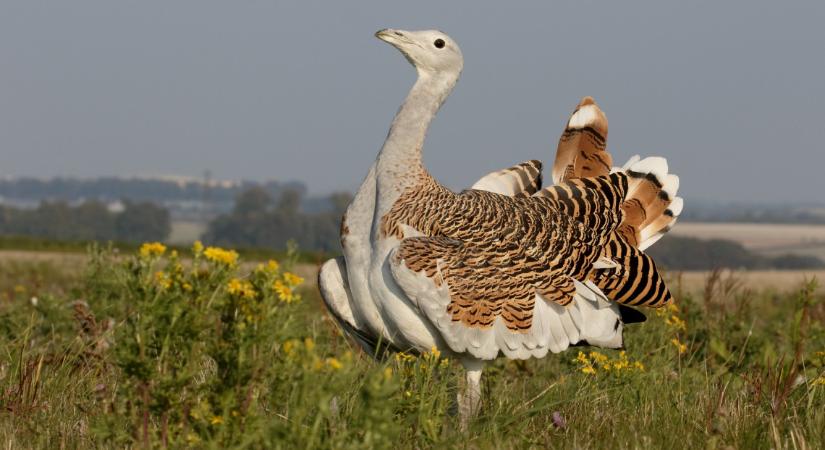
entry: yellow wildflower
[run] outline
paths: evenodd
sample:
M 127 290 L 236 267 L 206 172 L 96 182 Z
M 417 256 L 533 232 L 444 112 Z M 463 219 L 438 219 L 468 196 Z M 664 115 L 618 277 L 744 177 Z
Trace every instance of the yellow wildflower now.
M 637 370 L 642 371 L 645 369 L 645 368 L 642 362 L 636 361 L 635 363 L 634 361 L 634 366 Z
M 596 371 L 594 367 L 588 365 L 582 368 L 581 367 L 581 372 L 587 374 L 593 375 L 596 374 Z
M 677 349 L 680 355 L 687 351 L 687 347 L 686 344 L 682 343 L 678 338 L 672 338 L 671 342 Z
M 819 376 L 818 378 L 813 381 L 813 385 L 818 386 L 825 386 L 825 376 Z
M 246 298 L 250 299 L 254 299 L 256 294 L 254 287 L 249 281 L 234 278 L 229 281 L 227 286 L 227 290 L 229 294 Z
M 294 349 L 296 344 L 295 340 L 289 340 L 285 342 L 284 343 L 282 347 L 284 351 L 287 355 L 291 355 Z
M 165 290 L 170 288 L 172 284 L 172 280 L 165 272 L 161 271 L 157 271 L 154 275 L 155 282 L 163 289 Z
M 413 361 L 415 360 L 415 356 L 408 354 L 404 352 L 400 352 L 395 355 L 396 362 L 406 362 Z
M 289 303 L 296 299 L 291 289 L 280 280 L 277 280 L 273 283 L 272 288 L 276 293 L 281 301 Z
M 265 267 L 263 264 L 258 265 L 258 267 L 262 272 L 276 273 L 279 271 L 278 270 L 281 266 L 278 262 L 273 259 L 268 260 Z
M 432 346 L 430 353 L 435 359 L 439 359 L 441 357 L 441 353 L 439 349 L 435 346 Z
M 670 326 L 677 329 L 686 330 L 686 323 L 676 315 L 672 315 L 667 319 L 666 319 L 665 323 Z
M 256 267 L 256 272 L 264 274 L 268 274 L 273 275 L 277 274 L 280 267 L 280 265 L 277 261 L 273 260 L 268 260 L 266 264 L 260 263 Z
M 191 292 L 193 290 L 193 286 L 189 283 L 188 282 L 184 282 L 182 285 L 183 290 L 187 292 Z
M 207 247 L 203 252 L 204 255 L 209 261 L 231 267 L 237 263 L 239 254 L 233 250 L 227 250 L 217 247 Z
M 139 254 L 141 258 L 151 258 L 158 257 L 164 254 L 166 250 L 166 246 L 158 242 L 151 242 L 142 244 L 139 250 Z
M 581 362 L 583 364 L 589 364 L 589 361 L 586 355 L 581 351 L 579 351 L 578 355 L 575 361 Z
M 598 352 L 592 351 L 591 351 L 589 355 L 591 359 L 595 362 L 600 364 L 604 364 L 608 359 L 608 357 Z
M 343 366 L 343 364 L 337 359 L 333 357 L 329 358 L 327 358 L 326 362 L 328 366 L 334 370 L 340 370 Z
M 303 278 L 290 272 L 283 273 L 284 282 L 291 287 L 299 286 L 304 280 Z
M 385 367 L 385 369 L 383 371 L 383 375 L 385 379 L 386 380 L 387 380 L 391 379 L 393 375 L 393 371 L 391 367 Z
M 224 423 L 222 416 L 213 416 L 210 420 L 210 424 L 215 425 L 219 425 Z
M 304 345 L 307 350 L 311 352 L 313 351 L 315 347 L 315 343 L 313 339 L 309 337 L 308 337 L 304 339 Z
M 205 248 L 200 240 L 196 240 L 193 244 L 192 246 L 192 250 L 193 254 L 197 256 L 201 254 Z

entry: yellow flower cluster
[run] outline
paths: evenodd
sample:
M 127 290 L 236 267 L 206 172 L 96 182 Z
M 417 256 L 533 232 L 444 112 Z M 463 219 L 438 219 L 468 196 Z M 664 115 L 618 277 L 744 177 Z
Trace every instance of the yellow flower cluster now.
M 820 376 L 811 383 L 815 386 L 825 386 L 825 375 L 821 375 L 823 376 Z
M 273 260 L 269 260 L 266 265 L 260 264 L 256 267 L 256 271 L 263 273 L 272 275 L 277 273 L 280 267 L 280 265 L 277 261 Z
M 294 293 L 292 288 L 286 284 L 281 280 L 276 280 L 272 286 L 273 291 L 277 294 L 279 299 L 284 302 L 290 303 L 297 299 Z
M 236 265 L 239 256 L 237 252 L 233 250 L 228 250 L 217 247 L 207 247 L 203 252 L 203 254 L 207 260 L 215 263 L 224 265 L 228 267 L 233 267 Z
M 284 280 L 289 287 L 295 287 L 299 285 L 304 282 L 303 278 L 293 273 L 289 272 L 285 272 L 283 275 Z
M 169 289 L 172 285 L 172 280 L 170 276 L 165 272 L 161 271 L 154 272 L 154 279 L 156 284 L 163 290 Z
M 204 249 L 204 247 L 201 241 L 198 240 L 193 243 L 192 247 L 192 251 L 195 256 L 199 256 L 203 253 Z
M 685 353 L 687 350 L 687 345 L 681 342 L 677 336 L 670 341 L 675 347 L 680 355 Z
M 326 365 L 334 370 L 339 370 L 343 368 L 343 364 L 336 358 L 332 357 L 326 359 Z
M 408 362 L 412 362 L 416 360 L 416 357 L 407 353 L 403 352 L 400 352 L 395 354 L 395 358 L 396 362 L 403 363 Z
M 167 248 L 166 246 L 158 242 L 148 242 L 142 244 L 139 250 L 139 256 L 144 259 L 149 258 L 153 258 L 158 257 L 164 254 Z
M 687 324 L 678 314 L 681 310 L 674 304 L 672 303 L 667 306 L 656 311 L 657 316 L 665 317 L 665 323 L 673 332 L 673 337 L 670 342 L 676 349 L 679 355 L 686 353 L 689 347 L 680 339 L 680 333 L 687 331 Z
M 352 361 L 352 353 L 348 351 L 343 355 L 343 359 L 339 359 L 335 357 L 320 358 L 314 351 L 316 344 L 312 338 L 308 337 L 302 340 L 296 339 L 290 339 L 282 343 L 281 348 L 286 357 L 302 364 L 306 368 L 315 371 L 320 371 L 328 369 L 335 371 L 341 370 L 348 363 Z
M 433 346 L 428 352 L 423 352 L 420 357 L 404 352 L 395 353 L 394 359 L 400 369 L 407 373 L 417 370 L 443 369 L 448 367 L 450 362 L 448 358 L 442 357 L 442 353 L 437 347 Z
M 679 330 L 686 331 L 686 322 L 677 316 L 676 315 L 672 315 L 666 319 L 665 323 L 675 329 Z
M 250 281 L 244 280 L 240 280 L 236 278 L 232 278 L 228 283 L 227 288 L 227 292 L 231 295 L 249 299 L 254 299 L 256 296 L 256 292 L 254 287 Z
M 596 351 L 592 351 L 587 354 L 580 351 L 573 362 L 578 363 L 581 372 L 590 375 L 596 375 L 600 369 L 603 372 L 618 374 L 636 371 L 644 371 L 644 365 L 639 361 L 631 361 L 628 357 L 625 351 L 621 351 L 618 358 L 611 360 L 608 356 Z

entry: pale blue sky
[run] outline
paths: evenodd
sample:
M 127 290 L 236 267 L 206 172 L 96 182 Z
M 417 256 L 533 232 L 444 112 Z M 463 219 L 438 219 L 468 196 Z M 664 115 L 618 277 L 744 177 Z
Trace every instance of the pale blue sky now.
M 176 1 L 58 1 L 4 0 L 0 3 L 0 175 L 75 176 L 154 174 L 198 175 L 210 168 L 216 178 L 293 179 L 305 182 L 313 193 L 355 188 L 379 149 L 393 115 L 414 80 L 414 71 L 394 49 L 372 37 L 377 28 L 438 28 L 450 34 L 464 50 L 465 68 L 461 81 L 432 126 L 425 148 L 425 161 L 437 178 L 453 188 L 465 187 L 486 172 L 534 157 L 550 162 L 564 121 L 581 96 L 594 95 L 610 119 L 609 148 L 620 162 L 633 153 L 664 155 L 682 178 L 682 192 L 689 200 L 822 201 L 825 128 L 825 2 L 721 1 L 681 2 L 561 2 L 439 1 L 374 2 Z

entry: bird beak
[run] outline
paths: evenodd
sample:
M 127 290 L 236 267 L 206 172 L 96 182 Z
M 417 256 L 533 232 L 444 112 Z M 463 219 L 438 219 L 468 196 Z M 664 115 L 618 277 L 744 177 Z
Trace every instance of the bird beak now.
M 383 29 L 376 32 L 375 35 L 378 38 L 392 45 L 397 47 L 401 43 L 409 43 L 410 39 L 407 36 L 404 31 L 400 30 L 390 29 Z

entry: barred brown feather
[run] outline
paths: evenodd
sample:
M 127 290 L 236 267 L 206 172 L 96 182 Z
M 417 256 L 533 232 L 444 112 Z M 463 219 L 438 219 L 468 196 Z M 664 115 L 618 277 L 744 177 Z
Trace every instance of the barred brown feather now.
M 564 181 L 575 178 L 601 176 L 609 173 L 612 165 L 612 157 L 606 150 L 608 127 L 607 119 L 603 112 L 599 109 L 592 97 L 584 97 L 571 116 L 558 144 L 552 175 L 554 183 L 558 184 Z

